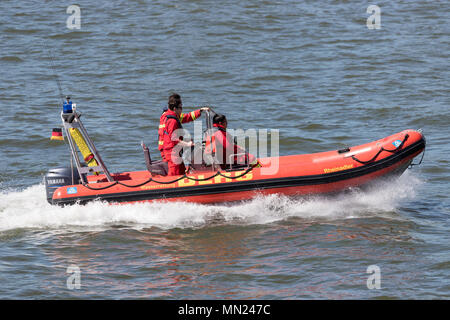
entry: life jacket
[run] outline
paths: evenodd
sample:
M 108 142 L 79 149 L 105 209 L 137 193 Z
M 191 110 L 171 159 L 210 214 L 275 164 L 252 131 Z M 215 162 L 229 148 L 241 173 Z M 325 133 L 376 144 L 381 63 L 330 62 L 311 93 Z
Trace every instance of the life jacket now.
M 162 139 L 163 143 L 163 150 L 161 151 L 162 159 L 165 161 L 169 161 L 169 159 L 173 156 L 172 154 L 174 150 L 173 148 L 174 148 L 176 144 L 168 143 L 166 136 L 171 140 L 172 137 L 169 136 L 169 132 L 167 130 L 167 120 L 172 119 L 176 120 L 178 128 L 176 129 L 181 129 L 183 128 L 180 120 L 177 116 L 173 115 L 166 115 L 165 118 L 165 125 L 166 125 L 163 131 L 163 135 Z M 181 148 L 178 154 L 179 157 L 182 157 L 183 153 L 183 149 Z M 177 139 L 182 140 L 184 140 L 182 136 Z
M 180 120 L 178 117 L 171 115 L 166 115 L 165 118 L 165 124 L 167 121 L 167 119 L 175 119 L 177 121 L 179 128 L 183 128 Z M 164 128 L 164 134 L 168 134 L 169 133 L 165 130 L 165 126 Z
M 225 134 L 225 140 L 228 139 L 226 129 L 220 125 L 214 124 L 214 127 L 218 130 L 211 135 L 206 137 L 205 148 L 205 156 L 210 156 L 214 155 L 214 157 L 222 156 L 222 160 L 221 167 L 222 169 L 226 168 L 229 164 L 230 159 L 229 159 L 227 154 L 225 148 L 219 152 L 217 152 L 216 139 L 216 134 L 221 146 L 223 142 L 219 140 L 223 138 L 218 136 L 220 130 L 224 136 Z M 232 164 L 244 164 L 248 165 L 252 167 L 261 167 L 260 162 L 252 155 L 247 152 L 242 148 L 232 142 L 226 142 L 233 144 L 233 151 L 232 151 L 234 155 L 232 160 Z M 238 152 L 241 155 L 237 155 Z
M 228 139 L 227 133 L 225 128 L 219 125 L 214 124 L 215 131 L 211 135 L 206 137 L 204 153 L 206 158 L 212 157 L 216 159 L 215 161 L 219 161 L 221 168 L 225 168 L 229 160 L 227 160 L 227 156 L 226 152 L 225 145 L 223 145 L 223 139 Z M 237 157 L 236 159 L 236 155 L 233 159 L 234 163 L 236 163 Z M 232 153 L 234 153 L 234 149 L 235 147 L 233 143 L 233 149 Z M 219 144 L 219 151 L 217 144 Z M 209 160 L 210 161 L 213 159 Z
M 209 154 L 213 153 L 214 155 L 216 152 L 216 148 L 215 135 L 213 132 L 212 136 L 208 136 L 206 137 L 205 148 L 205 153 Z M 214 124 L 213 126 L 220 131 L 224 132 L 225 135 L 226 133 L 226 129 L 221 126 Z
M 167 108 L 164 108 L 160 118 L 160 122 L 158 130 L 158 150 L 162 152 L 164 143 L 163 140 L 164 128 L 165 130 L 166 116 Z
M 164 147 L 164 134 L 167 134 L 166 129 L 165 131 L 167 119 L 175 119 L 177 122 L 180 128 L 182 128 L 181 122 L 176 116 L 170 115 L 166 115 L 167 109 L 164 109 L 164 110 L 160 118 L 160 123 L 158 131 L 158 149 L 162 154 Z
M 167 107 L 163 109 L 163 112 L 160 118 L 160 122 L 158 130 L 158 150 L 162 153 L 163 153 L 164 145 L 164 131 L 166 127 L 167 114 L 166 116 L 168 109 Z M 201 112 L 200 110 L 196 110 L 188 113 L 181 113 L 180 118 L 176 119 L 181 128 L 182 128 L 181 123 L 185 123 L 190 122 L 195 120 L 200 116 Z

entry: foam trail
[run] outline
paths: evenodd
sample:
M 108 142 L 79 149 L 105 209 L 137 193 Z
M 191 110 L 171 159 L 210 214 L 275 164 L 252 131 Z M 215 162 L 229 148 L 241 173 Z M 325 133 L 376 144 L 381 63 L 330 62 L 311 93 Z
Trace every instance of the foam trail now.
M 250 201 L 231 205 L 204 205 L 180 202 L 166 203 L 152 203 L 124 205 L 110 205 L 100 202 L 94 202 L 83 206 L 75 205 L 62 208 L 48 204 L 45 198 L 45 189 L 43 185 L 35 185 L 21 191 L 3 191 L 0 195 L 0 231 L 22 228 L 29 228 L 67 230 L 91 230 L 101 228 L 108 228 L 112 225 L 124 225 L 138 229 L 147 228 L 153 226 L 165 229 L 176 228 L 195 228 L 204 226 L 213 223 L 266 224 L 292 217 L 296 217 L 308 219 L 343 219 L 382 215 L 390 218 L 401 203 L 414 197 L 416 189 L 421 184 L 420 180 L 407 171 L 402 177 L 389 183 L 384 182 L 364 191 L 356 190 L 333 197 L 320 196 L 295 199 L 277 195 L 265 196 L 260 196 Z

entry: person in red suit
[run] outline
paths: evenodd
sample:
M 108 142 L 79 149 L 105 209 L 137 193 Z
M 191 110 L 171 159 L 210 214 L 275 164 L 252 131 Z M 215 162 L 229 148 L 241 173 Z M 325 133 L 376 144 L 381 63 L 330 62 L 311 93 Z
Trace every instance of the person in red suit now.
M 213 128 L 216 130 L 210 139 L 207 139 L 205 149 L 206 154 L 213 152 L 222 169 L 224 169 L 230 165 L 230 159 L 232 164 L 249 164 L 252 166 L 261 166 L 254 155 L 247 153 L 245 149 L 234 143 L 232 136 L 226 132 L 228 122 L 225 115 L 216 114 L 213 119 Z M 212 144 L 212 150 L 210 149 Z M 231 158 L 229 157 L 234 154 Z
M 158 150 L 160 151 L 162 159 L 165 161 L 164 157 L 164 130 L 166 126 L 166 118 L 169 108 L 168 106 L 163 109 L 163 112 L 160 117 L 160 122 L 158 132 L 159 139 L 158 140 Z M 201 116 L 201 110 L 199 109 L 193 111 L 189 113 L 180 113 L 179 119 L 181 124 L 187 123 L 195 120 Z M 173 94 L 169 99 L 169 105 L 172 98 L 172 103 L 178 99 L 179 95 Z M 181 102 L 181 98 L 180 99 Z
M 182 137 L 176 137 L 176 133 L 173 133 L 178 129 L 182 129 L 182 123 L 185 123 L 193 121 L 201 116 L 202 111 L 208 110 L 208 108 L 204 107 L 189 113 L 182 113 L 182 101 L 180 95 L 175 93 L 169 97 L 168 106 L 168 110 L 163 113 L 161 117 L 159 130 L 162 130 L 162 138 L 160 134 L 159 145 L 163 160 L 164 161 L 168 162 L 168 176 L 181 175 L 185 173 L 186 169 L 179 153 L 181 151 L 179 147 L 189 147 L 193 146 L 193 141 L 185 142 Z

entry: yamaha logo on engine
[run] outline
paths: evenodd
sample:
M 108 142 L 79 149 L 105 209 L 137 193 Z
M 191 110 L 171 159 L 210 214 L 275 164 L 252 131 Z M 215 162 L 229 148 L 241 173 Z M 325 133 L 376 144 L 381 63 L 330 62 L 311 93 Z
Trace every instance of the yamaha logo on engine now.
M 66 183 L 65 179 L 47 179 L 47 184 L 50 185 L 65 185 Z

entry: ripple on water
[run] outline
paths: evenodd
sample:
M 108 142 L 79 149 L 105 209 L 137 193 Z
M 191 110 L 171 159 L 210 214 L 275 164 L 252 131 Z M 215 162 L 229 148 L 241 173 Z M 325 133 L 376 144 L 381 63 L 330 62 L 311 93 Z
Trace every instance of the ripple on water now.
M 234 298 L 293 299 L 304 298 L 397 299 L 423 298 L 442 299 L 448 297 L 448 227 L 450 170 L 446 158 L 449 153 L 448 124 L 448 10 L 442 10 L 442 3 L 430 1 L 393 2 L 382 5 L 382 30 L 367 30 L 365 7 L 356 11 L 353 2 L 279 2 L 267 1 L 222 3 L 195 1 L 181 3 L 148 1 L 120 2 L 100 1 L 81 5 L 81 30 L 66 29 L 66 4 L 48 0 L 44 6 L 30 2 L 0 2 L 2 40 L 0 44 L 0 150 L 0 255 L 7 258 L 0 269 L 4 280 L 0 288 L 0 298 L 140 298 L 173 299 Z M 58 89 L 45 47 L 51 48 L 63 93 L 72 95 L 104 161 L 111 170 L 145 169 L 139 142 L 143 138 L 156 155 L 158 118 L 172 90 L 181 93 L 186 111 L 207 103 L 228 116 L 230 128 L 280 128 L 280 154 L 296 154 L 325 151 L 365 143 L 408 128 L 424 128 L 428 148 L 421 166 L 406 172 L 399 181 L 367 191 L 353 190 L 340 196 L 310 198 L 260 197 L 252 201 L 231 206 L 202 206 L 182 203 L 112 206 L 97 202 L 86 206 L 54 207 L 47 204 L 41 178 L 48 168 L 69 163 L 67 145 L 49 141 L 51 129 L 60 125 Z M 66 269 L 71 263 L 81 267 L 82 291 L 68 291 Z M 383 290 L 367 290 L 367 266 L 380 265 Z

